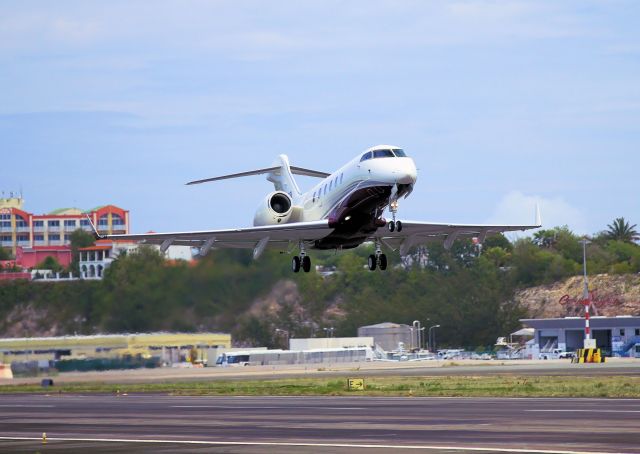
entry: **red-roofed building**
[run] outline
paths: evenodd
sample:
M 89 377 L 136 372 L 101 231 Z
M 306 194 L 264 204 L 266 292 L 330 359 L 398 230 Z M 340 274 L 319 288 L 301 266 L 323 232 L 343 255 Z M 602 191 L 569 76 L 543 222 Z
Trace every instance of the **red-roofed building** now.
M 53 248 L 68 247 L 70 240 L 70 234 L 77 229 L 92 231 L 87 215 L 91 218 L 100 233 L 108 234 L 129 233 L 129 211 L 113 205 L 108 205 L 85 211 L 75 208 L 69 208 L 59 209 L 47 214 L 38 215 L 22 210 L 23 198 L 11 198 L 0 198 L 0 246 L 11 250 L 13 254 L 17 254 L 19 246 L 23 251 L 23 256 L 48 250 L 50 254 L 55 256 Z
M 87 279 L 101 279 L 105 270 L 123 251 L 127 253 L 137 249 L 138 244 L 133 242 L 127 241 L 97 240 L 95 245 L 79 249 L 79 265 L 81 277 Z

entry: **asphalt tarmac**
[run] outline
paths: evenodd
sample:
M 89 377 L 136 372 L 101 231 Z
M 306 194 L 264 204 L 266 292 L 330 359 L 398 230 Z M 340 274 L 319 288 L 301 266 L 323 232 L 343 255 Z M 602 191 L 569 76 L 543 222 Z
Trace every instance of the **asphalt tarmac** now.
M 640 453 L 640 400 L 615 399 L 505 398 L 410 398 L 344 397 L 187 397 L 152 394 L 136 395 L 12 395 L 0 395 L 0 452 L 198 452 L 262 453 L 266 452 L 309 453 L 378 452 L 405 450 L 421 450 L 428 452 L 551 452 L 557 453 L 608 452 Z M 46 445 L 41 440 L 43 431 L 48 435 Z

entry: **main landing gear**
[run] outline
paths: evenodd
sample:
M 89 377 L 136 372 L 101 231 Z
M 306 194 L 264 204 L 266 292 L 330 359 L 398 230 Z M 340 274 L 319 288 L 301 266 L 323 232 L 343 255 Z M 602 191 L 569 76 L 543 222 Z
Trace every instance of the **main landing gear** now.
M 375 254 L 371 254 L 368 258 L 368 267 L 370 271 L 374 271 L 378 267 L 382 271 L 387 270 L 387 258 L 386 254 L 382 253 L 380 241 L 376 240 L 376 250 Z
M 300 256 L 294 256 L 292 259 L 292 268 L 293 272 L 298 273 L 302 267 L 303 272 L 309 273 L 311 267 L 311 261 L 310 257 L 306 255 L 306 251 L 303 243 L 301 241 L 300 246 Z

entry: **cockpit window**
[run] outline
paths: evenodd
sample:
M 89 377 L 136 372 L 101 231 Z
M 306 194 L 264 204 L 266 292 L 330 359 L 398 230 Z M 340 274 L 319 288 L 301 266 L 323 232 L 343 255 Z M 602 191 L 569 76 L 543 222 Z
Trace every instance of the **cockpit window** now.
M 373 152 L 373 156 L 375 160 L 375 158 L 396 157 L 395 156 L 391 150 L 387 149 L 382 149 L 378 150 L 374 150 Z
M 406 153 L 401 149 L 395 149 L 391 150 L 393 151 L 396 157 L 407 157 Z
M 366 152 L 362 157 L 360 161 L 362 161 L 361 162 L 372 158 L 372 153 L 370 152 Z

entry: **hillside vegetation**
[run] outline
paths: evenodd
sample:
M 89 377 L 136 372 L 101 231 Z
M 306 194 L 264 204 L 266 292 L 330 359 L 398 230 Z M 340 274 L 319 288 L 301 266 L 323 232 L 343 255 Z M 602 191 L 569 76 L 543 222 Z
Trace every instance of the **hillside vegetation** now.
M 414 320 L 441 324 L 437 338 L 440 345 L 489 346 L 499 337 L 519 327 L 518 319 L 529 316 L 562 314 L 545 309 L 556 303 L 556 293 L 541 299 L 527 289 L 544 289 L 581 273 L 582 247 L 577 237 L 566 226 L 537 232 L 534 237 L 511 242 L 501 235 L 487 238 L 482 251 L 469 241 L 457 241 L 449 252 L 437 243 L 417 250 L 409 257 L 390 256 L 391 268 L 384 272 L 369 272 L 364 266 L 372 247 L 365 245 L 353 251 L 338 253 L 314 253 L 314 263 L 336 268 L 337 272 L 325 278 L 315 272 L 294 274 L 289 269 L 289 256 L 269 252 L 255 262 L 248 251 L 215 251 L 195 263 L 167 262 L 153 249 L 141 247 L 138 252 L 118 258 L 106 272 L 103 281 L 84 281 L 65 283 L 15 281 L 0 283 L 0 336 L 7 337 L 94 333 L 98 332 L 193 331 L 203 330 L 232 332 L 235 342 L 246 345 L 282 346 L 286 340 L 276 334 L 276 329 L 287 330 L 292 337 L 322 336 L 326 327 L 335 327 L 335 336 L 354 336 L 358 326 L 388 321 L 410 323 Z M 626 225 L 632 232 L 631 237 L 617 237 L 609 230 L 593 237 L 587 248 L 589 273 L 606 274 L 621 285 L 611 286 L 603 279 L 598 288 L 609 292 L 607 298 L 623 297 L 625 314 L 640 314 L 640 304 L 625 292 L 636 287 L 640 270 L 640 246 L 634 243 L 633 226 Z M 569 280 L 570 284 L 558 292 L 569 292 L 574 299 L 582 294 L 578 279 Z

